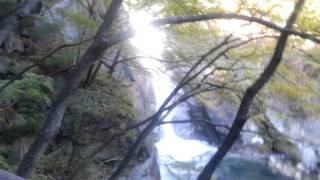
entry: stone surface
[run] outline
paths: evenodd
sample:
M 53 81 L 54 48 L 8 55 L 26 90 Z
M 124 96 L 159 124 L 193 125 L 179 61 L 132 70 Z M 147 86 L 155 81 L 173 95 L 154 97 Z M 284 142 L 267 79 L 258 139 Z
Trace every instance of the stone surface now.
M 15 175 L 6 171 L 4 171 L 0 169 L 0 180 L 25 180 L 25 179 Z
M 302 161 L 306 166 L 309 169 L 316 169 L 317 167 L 317 163 L 320 162 L 320 160 L 316 153 L 316 151 L 311 147 L 305 146 L 301 148 L 302 157 Z
M 24 48 L 23 43 L 20 38 L 21 37 L 19 37 L 14 33 L 10 33 L 9 37 L 7 39 L 4 44 L 4 48 L 6 52 L 10 53 L 15 51 L 22 52 L 23 52 Z

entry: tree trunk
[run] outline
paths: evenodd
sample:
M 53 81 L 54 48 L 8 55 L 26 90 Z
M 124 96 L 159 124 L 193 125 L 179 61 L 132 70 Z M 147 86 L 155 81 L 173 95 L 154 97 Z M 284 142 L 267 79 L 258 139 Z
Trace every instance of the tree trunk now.
M 102 65 L 102 63 L 103 62 L 99 61 L 97 66 L 92 74 L 92 76 L 91 76 L 89 81 L 87 87 L 90 87 L 95 79 L 96 79 L 96 77 Z
M 276 70 L 281 61 L 284 49 L 285 49 L 286 43 L 290 33 L 286 31 L 282 31 L 277 43 L 273 56 L 270 61 L 270 62 L 258 79 L 247 89 L 243 97 L 239 108 L 233 124 L 226 138 L 222 144 L 214 155 L 206 165 L 205 167 L 198 177 L 198 180 L 209 180 L 217 167 L 222 160 L 230 149 L 239 136 L 240 132 L 248 118 L 249 110 L 255 95 L 259 92 L 272 76 Z M 293 25 L 297 18 L 298 14 L 302 8 L 305 0 L 299 0 L 296 5 L 295 8 L 287 22 L 286 29 L 292 29 Z
M 121 52 L 121 49 L 117 49 L 119 50 L 117 51 L 111 66 L 110 66 L 109 70 L 109 74 L 112 75 L 115 70 L 116 67 L 119 61 L 120 56 Z
M 121 173 L 126 167 L 129 162 L 134 156 L 135 154 L 142 144 L 147 137 L 153 130 L 157 125 L 159 117 L 162 112 L 158 113 L 156 113 L 153 117 L 151 121 L 147 126 L 148 127 L 144 128 L 142 132 L 140 133 L 138 138 L 126 154 L 124 158 L 119 165 L 114 173 L 107 179 L 110 180 L 115 180 Z
M 20 164 L 17 170 L 17 175 L 24 177 L 28 177 L 45 150 L 51 140 L 56 134 L 60 128 L 62 119 L 70 97 L 74 92 L 77 88 L 80 82 L 81 76 L 87 71 L 90 66 L 102 56 L 104 52 L 109 46 L 106 43 L 103 47 L 101 44 L 102 40 L 103 39 L 107 38 L 105 34 L 110 28 L 122 3 L 122 0 L 113 0 L 107 11 L 105 16 L 104 21 L 100 27 L 92 43 L 88 49 L 82 57 L 76 67 L 71 71 L 63 88 L 55 100 L 51 108 L 45 124 L 27 153 Z
M 92 72 L 94 68 L 94 64 L 92 64 L 89 69 L 87 73 L 86 78 L 82 86 L 84 88 L 88 87 L 90 85 L 88 85 L 90 81 L 92 74 Z

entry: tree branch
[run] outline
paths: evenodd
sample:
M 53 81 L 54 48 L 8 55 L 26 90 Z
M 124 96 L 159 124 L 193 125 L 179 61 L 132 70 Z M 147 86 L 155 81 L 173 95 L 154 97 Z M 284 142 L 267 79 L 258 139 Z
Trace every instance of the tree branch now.
M 117 15 L 123 0 L 112 0 L 110 5 L 104 17 L 104 20 L 94 38 L 92 43 L 76 65 L 71 71 L 67 78 L 66 82 L 54 101 L 42 129 L 36 137 L 33 143 L 28 151 L 24 157 L 17 170 L 17 174 L 23 177 L 28 177 L 45 150 L 49 144 L 51 140 L 56 134 L 60 128 L 64 113 L 69 102 L 70 97 L 76 90 L 80 82 L 82 74 L 86 72 L 88 68 L 102 56 L 104 51 L 109 47 L 100 42 L 106 37 L 106 34 L 110 29 Z
M 155 114 L 154 114 L 152 119 L 145 129 L 141 132 L 139 136 L 133 145 L 127 153 L 120 164 L 116 170 L 111 176 L 108 180 L 113 180 L 117 178 L 120 174 L 126 167 L 129 162 L 145 139 L 152 131 L 156 127 L 158 122 L 163 118 L 162 113 L 166 111 L 170 111 L 179 103 L 175 103 L 168 105 L 171 101 L 183 87 L 194 79 L 203 71 L 207 68 L 226 52 L 234 48 L 238 47 L 247 43 L 251 41 L 256 38 L 252 38 L 227 47 L 221 52 L 213 58 L 203 67 L 196 73 L 192 74 L 201 63 L 205 61 L 207 57 L 224 46 L 230 42 L 231 35 L 224 39 L 221 43 L 212 48 L 206 53 L 200 57 L 200 58 L 188 71 L 168 96 Z M 183 100 L 188 98 L 193 96 L 186 96 Z
M 285 28 L 287 27 L 282 27 L 274 23 L 260 18 L 243 15 L 232 14 L 218 13 L 212 13 L 208 14 L 197 15 L 187 16 L 174 16 L 156 20 L 151 22 L 151 24 L 155 26 L 172 25 L 195 22 L 211 20 L 232 19 L 242 20 L 244 21 L 253 22 L 264 26 L 280 32 L 286 32 L 286 33 L 294 35 L 304 39 L 307 39 L 314 42 L 315 43 L 319 44 L 320 42 L 320 38 L 312 34 L 301 32 L 291 29 Z M 104 41 L 110 45 L 113 45 L 132 37 L 135 35 L 134 31 L 131 27 L 129 29 L 123 32 L 116 34 L 111 37 L 106 41 Z
M 88 39 L 80 42 L 70 44 L 66 44 L 59 46 L 40 59 L 32 59 L 35 61 L 39 62 L 43 62 L 47 60 L 47 59 L 51 57 L 56 53 L 60 51 L 61 49 L 71 47 L 78 46 L 85 43 L 86 43 L 93 39 L 91 38 Z M 22 77 L 22 75 L 31 69 L 36 67 L 39 65 L 35 64 L 33 64 L 27 67 L 17 74 L 7 82 L 3 85 L 0 88 L 0 93 L 11 84 Z
M 231 148 L 234 143 L 238 137 L 246 121 L 247 121 L 250 108 L 255 96 L 263 87 L 268 81 L 272 77 L 281 61 L 284 49 L 285 49 L 287 40 L 290 34 L 289 31 L 282 31 L 275 48 L 274 53 L 269 63 L 263 72 L 260 76 L 246 91 L 242 99 L 235 118 L 230 130 L 227 136 L 222 144 L 214 155 L 209 161 L 206 165 L 203 170 L 199 175 L 197 179 L 200 180 L 209 180 L 217 167 L 227 153 Z M 299 0 L 296 5 L 294 10 L 288 20 L 285 29 L 291 29 L 298 15 L 304 4 L 304 0 Z

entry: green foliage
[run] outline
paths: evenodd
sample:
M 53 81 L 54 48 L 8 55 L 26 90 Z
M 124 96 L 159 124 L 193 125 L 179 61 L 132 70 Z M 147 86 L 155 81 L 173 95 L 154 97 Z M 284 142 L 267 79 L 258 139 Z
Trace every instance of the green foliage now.
M 51 104 L 51 97 L 53 93 L 53 87 L 51 79 L 43 76 L 32 73 L 26 73 L 24 78 L 16 81 L 3 92 L 5 93 L 1 96 L 0 103 L 11 106 L 15 106 L 18 112 L 24 114 L 33 114 L 35 109 L 41 109 L 47 107 Z
M 44 69 L 47 73 L 57 72 L 68 69 L 73 65 L 75 54 L 72 50 L 65 50 L 59 53 L 58 53 L 52 57 L 47 60 L 43 62 L 39 62 L 40 67 Z
M 68 168 L 68 160 L 70 159 L 66 158 L 71 155 L 66 153 L 64 150 L 65 149 L 59 149 L 46 155 L 44 157 L 40 162 L 38 170 L 42 172 L 44 174 L 49 174 L 54 176 L 55 177 L 61 176 L 64 174 L 60 174 L 63 172 L 67 170 Z M 51 178 L 47 177 L 45 178 L 49 178 L 49 179 Z M 42 178 L 44 178 L 43 176 Z
M 320 47 L 319 45 L 314 48 L 308 50 L 307 52 L 313 57 L 312 60 L 316 62 L 315 63 L 318 69 L 319 67 L 320 69 Z
M 104 77 L 98 76 L 98 77 L 94 85 L 89 89 L 82 89 L 79 91 L 79 95 L 72 100 L 72 108 L 77 108 L 80 114 L 87 113 L 94 114 L 94 115 L 103 119 L 118 120 L 129 118 L 129 119 L 133 118 L 133 112 L 132 105 L 129 99 L 126 95 L 124 89 L 122 89 L 116 81 L 106 76 Z
M 46 42 L 50 42 L 50 44 L 52 44 L 52 40 L 56 39 L 58 34 L 57 31 L 57 27 L 61 27 L 63 26 L 63 22 L 58 21 L 53 23 L 53 22 L 48 21 L 48 20 L 41 17 L 36 17 L 39 24 L 36 27 L 32 28 L 28 34 L 29 35 L 30 35 L 33 41 L 40 43 Z M 49 44 L 45 45 L 48 46 L 48 45 Z
M 164 54 L 168 57 L 174 57 L 178 61 L 188 62 L 189 61 L 194 60 L 195 57 L 198 57 L 207 52 L 211 48 L 216 45 L 217 39 L 219 39 L 216 28 L 212 30 L 207 28 L 206 24 L 199 24 L 197 23 L 193 24 L 189 23 L 191 24 L 186 24 L 179 26 L 172 27 L 172 28 L 167 34 L 166 46 L 169 47 Z M 169 65 L 175 65 L 174 63 Z
M 37 121 L 34 119 L 29 119 L 23 124 L 8 126 L 10 127 L 6 127 L 2 130 L 3 136 L 0 136 L 1 140 L 2 140 L 6 143 L 10 144 L 14 143 L 17 138 L 26 136 L 33 135 L 38 132 L 38 131 L 41 127 L 41 124 Z
M 81 28 L 90 28 L 94 29 L 98 27 L 98 23 L 93 20 L 89 18 L 78 12 L 73 12 L 75 11 L 66 10 L 68 11 L 62 11 L 62 14 L 65 15 L 65 16 L 69 22 L 71 22 L 73 25 L 78 26 Z
M 251 43 L 249 43 L 239 48 L 229 51 L 228 54 L 231 58 L 236 59 L 242 59 L 246 61 L 251 62 L 255 64 L 259 63 L 261 64 L 265 62 L 267 60 L 268 62 L 271 53 L 273 52 L 275 45 L 275 41 L 272 39 L 264 39 L 260 41 L 254 41 Z
M 6 88 L 0 98 L 0 105 L 13 108 L 16 113 L 7 123 L 3 124 L 4 127 L 2 131 L 3 136 L 1 138 L 7 142 L 14 142 L 17 137 L 34 134 L 38 131 L 42 123 L 41 123 L 45 116 L 45 112 L 51 104 L 51 100 L 53 93 L 53 88 L 52 81 L 50 78 L 32 73 L 26 73 L 24 78 L 20 80 L 15 81 L 13 84 Z
M 1 144 L 0 151 L 0 169 L 2 169 L 6 170 L 10 172 L 14 172 L 15 168 L 15 166 L 10 164 L 8 161 L 8 158 L 10 153 L 7 147 L 4 147 L 1 143 L 0 146 Z
M 177 38 L 190 37 L 188 38 L 194 37 L 198 37 L 196 38 L 207 36 L 211 36 L 216 35 L 217 31 L 213 30 L 208 30 L 206 26 L 207 25 L 201 25 L 197 23 L 189 23 L 191 24 L 186 24 L 179 26 L 172 27 L 176 34 Z
M 165 5 L 164 3 L 164 8 L 162 9 L 162 13 L 164 13 L 166 15 L 185 15 L 198 14 L 203 13 L 206 8 L 199 0 L 184 0 L 180 1 L 166 1 Z
M 263 17 L 277 23 L 284 23 L 286 20 L 286 16 L 287 16 L 286 12 L 292 12 L 290 11 L 285 11 L 287 10 L 289 5 L 293 5 L 293 2 L 286 1 L 268 0 L 261 1 L 251 0 L 237 0 L 237 8 L 236 12 L 238 13 L 245 14 L 249 14 L 252 16 L 259 17 Z
M 50 175 L 46 175 L 40 174 L 41 175 L 36 175 L 36 177 L 32 177 L 31 180 L 57 180 L 55 178 Z
M 302 91 L 293 85 L 292 84 L 276 83 L 274 84 L 272 84 L 272 88 L 275 94 L 274 95 L 276 95 L 278 93 L 280 93 L 284 95 L 288 98 L 292 100 L 295 100 L 299 98 L 303 98 L 303 91 Z
M 297 117 L 301 117 L 301 115 L 307 114 L 308 116 L 319 115 L 319 111 L 320 107 L 318 102 L 320 98 L 318 94 L 317 85 L 317 80 L 307 76 L 302 72 L 297 69 L 293 64 L 284 63 L 279 66 L 277 70 L 278 76 L 273 77 L 271 81 L 267 84 L 263 91 L 265 93 L 270 95 L 267 97 L 276 97 L 280 100 L 287 104 L 291 112 L 291 116 Z
M 15 0 L 0 0 L 0 15 L 2 15 L 2 13 L 7 11 L 16 7 L 17 3 L 17 1 Z
M 11 166 L 8 164 L 3 156 L 0 156 L 0 169 L 6 170 L 9 171 L 11 170 L 12 172 L 12 166 Z
M 319 2 L 316 0 L 308 0 L 310 1 L 306 1 L 306 3 L 302 11 L 299 16 L 296 24 L 296 28 L 300 30 L 298 31 L 306 32 L 319 35 L 320 33 L 319 29 L 320 27 L 320 14 L 318 10 L 319 10 L 320 6 Z
M 119 87 L 119 83 L 107 76 L 102 77 L 98 75 L 98 79 L 94 82 L 90 88 L 85 89 L 81 89 L 75 94 L 71 100 L 69 108 L 65 116 L 64 125 L 62 128 L 62 133 L 66 136 L 74 136 L 81 131 L 83 124 L 106 124 L 114 127 L 109 131 L 105 131 L 105 133 L 114 133 L 120 130 L 125 128 L 129 125 L 135 122 L 135 112 L 129 98 L 124 88 Z M 78 142 L 82 144 L 90 143 L 91 136 L 82 135 L 76 137 Z M 123 138 L 127 138 L 131 140 L 135 137 L 135 133 L 129 133 Z M 98 131 L 96 127 L 95 131 Z

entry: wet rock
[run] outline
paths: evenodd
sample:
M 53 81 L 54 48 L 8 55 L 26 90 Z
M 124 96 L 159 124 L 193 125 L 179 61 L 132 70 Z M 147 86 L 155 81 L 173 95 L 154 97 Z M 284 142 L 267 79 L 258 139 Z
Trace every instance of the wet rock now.
M 289 163 L 286 163 L 282 165 L 281 172 L 285 175 L 290 177 L 294 177 L 296 172 L 296 168 Z
M 0 169 L 0 179 L 3 180 L 24 180 L 24 178 L 22 178 L 13 174 L 10 173 L 6 171 L 4 171 Z
M 306 168 L 312 170 L 317 168 L 317 164 L 319 161 L 318 157 L 315 150 L 311 147 L 306 147 L 306 146 L 301 148 L 302 158 L 302 162 L 305 164 Z
M 158 165 L 157 156 L 158 156 L 157 152 L 155 148 L 154 147 L 151 153 L 151 157 L 147 159 L 144 163 L 140 164 L 133 168 L 129 176 L 120 178 L 122 180 L 145 180 L 159 180 L 161 179 Z
M 294 174 L 294 179 L 298 180 L 302 180 L 302 172 L 300 171 L 296 171 L 295 176 Z
M 9 37 L 7 39 L 4 44 L 4 48 L 7 53 L 11 53 L 15 51 L 19 52 L 23 52 L 24 50 L 23 42 L 22 41 L 19 36 L 18 36 L 14 33 L 10 33 Z
M 259 145 L 263 145 L 264 141 L 263 138 L 259 137 L 261 136 L 256 135 L 256 137 L 255 135 L 251 142 L 253 144 Z
M 0 79 L 7 79 L 12 77 L 18 74 L 26 68 L 32 65 L 33 63 L 28 61 L 20 60 L 16 60 L 10 59 L 6 57 L 2 56 L 0 56 Z M 37 71 L 37 68 L 34 68 L 29 71 L 29 72 L 32 71 L 32 72 Z
M 11 68 L 12 73 L 17 74 L 18 74 L 26 68 L 32 65 L 34 63 L 27 61 L 23 61 L 23 60 L 21 61 L 17 61 Z
M 1 56 L 0 57 L 0 75 L 4 76 L 6 74 L 10 71 L 12 65 L 13 65 L 12 61 L 8 58 Z
M 209 124 L 199 123 L 193 123 L 195 130 L 194 130 L 196 134 L 195 137 L 197 139 L 202 139 L 209 143 L 210 144 L 215 144 L 217 145 L 221 143 L 222 141 L 222 136 L 223 134 L 217 130 L 217 127 L 211 126 L 207 125 Z M 195 121 L 209 121 L 213 123 L 215 123 L 215 120 L 210 117 L 208 113 L 206 108 L 197 104 L 193 105 L 189 105 L 189 110 L 188 112 L 190 120 Z

